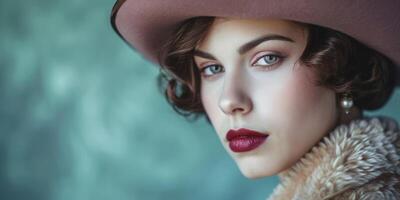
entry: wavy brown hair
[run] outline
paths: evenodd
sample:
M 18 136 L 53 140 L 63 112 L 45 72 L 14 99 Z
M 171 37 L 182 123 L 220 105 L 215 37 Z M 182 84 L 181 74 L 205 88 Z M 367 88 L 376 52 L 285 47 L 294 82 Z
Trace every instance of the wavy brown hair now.
M 307 45 L 299 60 L 307 66 L 312 68 L 319 77 L 315 85 L 324 86 L 332 89 L 339 94 L 351 92 L 355 105 L 361 110 L 376 110 L 383 106 L 387 101 L 391 95 L 395 86 L 395 66 L 393 62 L 383 55 L 359 42 L 355 39 L 343 33 L 328 28 L 315 25 L 296 22 L 308 29 Z M 175 111 L 184 116 L 189 118 L 193 117 L 195 118 L 205 113 L 200 96 L 200 73 L 196 66 L 193 57 L 194 50 L 198 43 L 204 38 L 205 34 L 214 21 L 214 17 L 199 17 L 189 19 L 180 24 L 177 28 L 161 47 L 158 55 L 158 59 L 161 66 L 158 81 L 159 87 L 165 94 L 167 101 L 171 104 Z

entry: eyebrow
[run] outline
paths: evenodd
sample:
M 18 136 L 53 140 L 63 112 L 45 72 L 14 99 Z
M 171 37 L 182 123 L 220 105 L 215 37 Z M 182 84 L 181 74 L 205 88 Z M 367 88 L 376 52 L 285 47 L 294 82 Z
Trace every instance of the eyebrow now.
M 293 43 L 296 42 L 292 39 L 288 37 L 280 35 L 274 34 L 267 34 L 253 40 L 241 46 L 237 51 L 241 55 L 247 52 L 259 44 L 266 41 L 273 40 L 279 40 Z M 197 56 L 209 59 L 217 60 L 214 56 L 209 53 L 196 49 L 194 51 L 194 56 Z

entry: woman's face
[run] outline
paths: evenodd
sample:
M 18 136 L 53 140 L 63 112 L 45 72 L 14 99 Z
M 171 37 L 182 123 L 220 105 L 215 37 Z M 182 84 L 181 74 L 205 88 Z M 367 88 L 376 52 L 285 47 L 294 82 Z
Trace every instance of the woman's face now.
M 323 87 L 317 87 L 313 82 L 317 78 L 312 69 L 307 67 L 298 60 L 306 46 L 308 33 L 305 28 L 293 22 L 281 20 L 245 20 L 216 18 L 206 35 L 196 48 L 194 59 L 197 66 L 201 71 L 201 100 L 208 116 L 219 137 L 221 143 L 235 161 L 244 175 L 249 178 L 256 178 L 274 175 L 290 167 L 306 153 L 325 135 L 336 125 L 337 119 L 336 99 L 334 90 Z M 229 130 L 237 130 L 242 128 L 256 131 L 267 137 L 245 136 L 237 137 L 228 141 L 227 134 Z

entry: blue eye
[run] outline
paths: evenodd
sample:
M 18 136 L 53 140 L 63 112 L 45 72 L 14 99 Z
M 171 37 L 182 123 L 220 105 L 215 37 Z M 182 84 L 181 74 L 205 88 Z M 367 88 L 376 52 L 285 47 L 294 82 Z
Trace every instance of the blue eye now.
M 205 67 L 200 70 L 203 75 L 207 77 L 207 76 L 211 76 L 213 75 L 224 71 L 222 66 L 218 65 L 209 65 Z
M 273 67 L 276 63 L 280 62 L 284 57 L 279 55 L 271 54 L 266 54 L 268 55 L 261 56 L 253 65 L 268 69 Z M 212 65 L 207 65 L 204 67 L 200 69 L 200 74 L 204 77 L 210 77 L 214 75 L 219 73 L 224 72 L 224 70 L 223 66 L 215 64 L 210 64 Z
M 258 66 L 270 66 L 275 64 L 281 60 L 282 56 L 271 54 L 266 54 L 268 55 L 261 56 L 254 64 Z

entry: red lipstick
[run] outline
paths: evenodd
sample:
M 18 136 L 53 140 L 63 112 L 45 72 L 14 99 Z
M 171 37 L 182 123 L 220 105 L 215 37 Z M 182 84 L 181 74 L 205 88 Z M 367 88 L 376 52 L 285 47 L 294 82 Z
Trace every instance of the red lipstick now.
M 229 130 L 226 136 L 226 138 L 229 142 L 229 146 L 232 151 L 237 152 L 243 152 L 250 151 L 256 148 L 262 144 L 267 138 L 269 134 L 266 134 L 251 130 L 242 128 L 238 130 Z

